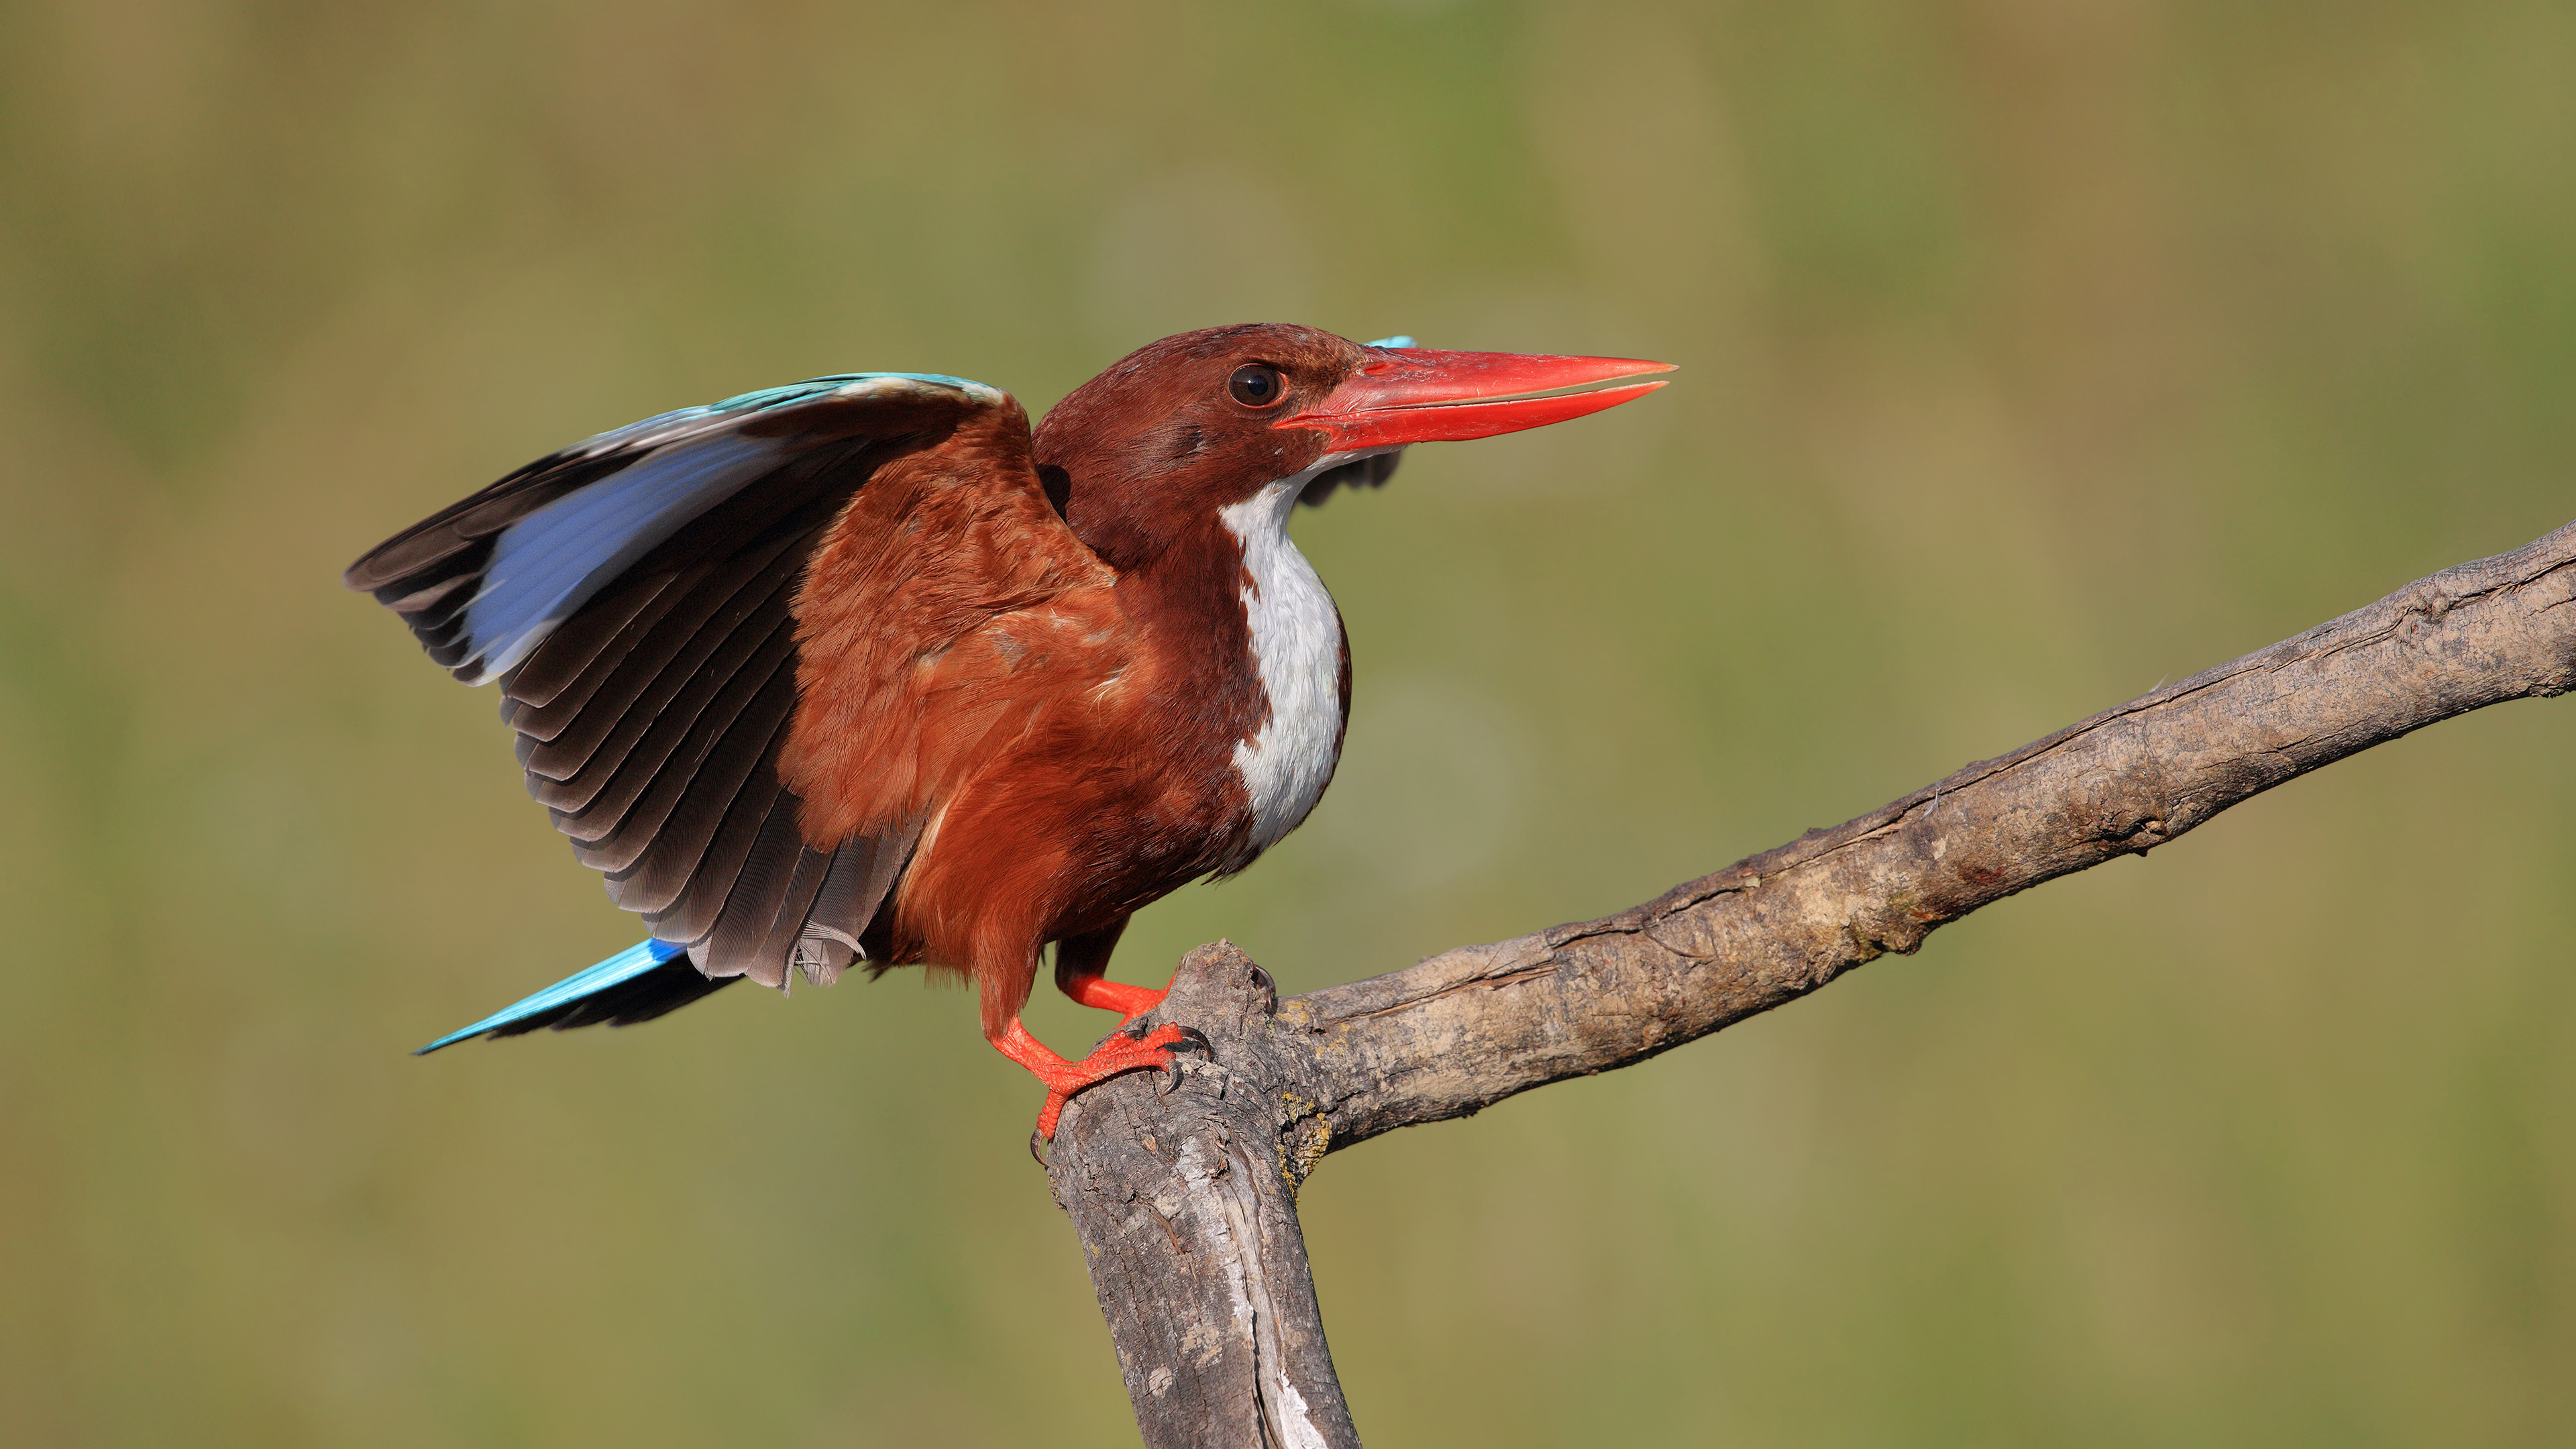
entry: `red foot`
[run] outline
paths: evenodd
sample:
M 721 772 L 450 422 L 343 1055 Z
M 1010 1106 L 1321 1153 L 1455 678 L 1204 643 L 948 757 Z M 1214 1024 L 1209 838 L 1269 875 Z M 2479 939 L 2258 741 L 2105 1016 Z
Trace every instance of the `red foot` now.
M 1063 993 L 1082 1006 L 1119 1012 L 1124 1021 L 1130 1021 L 1159 1005 L 1168 994 L 1168 989 L 1157 989 L 1114 982 L 1103 976 L 1079 976 L 1063 984 Z
M 1191 1036 L 1177 1025 L 1163 1025 L 1139 1040 L 1122 1034 L 1110 1038 L 1079 1063 L 1066 1060 L 1035 1040 L 1014 1016 L 994 1046 L 1042 1080 L 1049 1093 L 1037 1124 L 1038 1136 L 1051 1141 L 1064 1105 L 1077 1093 L 1104 1080 L 1129 1071 L 1168 1068 L 1173 1060 L 1170 1047 Z

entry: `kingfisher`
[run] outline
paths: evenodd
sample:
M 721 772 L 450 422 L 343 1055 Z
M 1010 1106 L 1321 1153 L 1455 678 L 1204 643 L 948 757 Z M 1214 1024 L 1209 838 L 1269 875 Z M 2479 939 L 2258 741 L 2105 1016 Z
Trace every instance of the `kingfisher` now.
M 1409 444 L 1489 437 L 1601 412 L 1666 384 L 1623 380 L 1672 369 L 1648 360 L 1427 350 L 1400 336 L 1362 345 L 1310 327 L 1262 323 L 1185 332 L 1137 350 L 1063 398 L 1035 429 L 1009 393 L 955 376 L 901 372 L 832 375 L 669 412 L 589 438 L 524 467 L 368 551 L 343 578 L 397 613 L 433 659 L 467 684 L 495 683 L 529 790 L 620 908 L 643 916 L 647 940 L 430 1045 L 654 1018 L 746 978 L 774 988 L 917 964 L 974 982 L 984 1037 L 1046 1087 L 1037 1135 L 1049 1138 L 1069 1097 L 1120 1072 L 1172 1067 L 1174 1049 L 1205 1046 L 1181 1026 L 1135 1027 L 1166 992 L 1108 979 L 1109 959 L 1132 913 L 1193 879 L 1236 874 L 1306 819 L 1335 773 L 1351 704 L 1350 649 L 1338 608 L 1286 530 L 1292 510 L 1348 486 L 1382 485 Z M 1056 985 L 1076 1003 L 1121 1014 L 1123 1027 L 1078 1062 L 1040 1044 L 1019 1019 L 1051 944 Z

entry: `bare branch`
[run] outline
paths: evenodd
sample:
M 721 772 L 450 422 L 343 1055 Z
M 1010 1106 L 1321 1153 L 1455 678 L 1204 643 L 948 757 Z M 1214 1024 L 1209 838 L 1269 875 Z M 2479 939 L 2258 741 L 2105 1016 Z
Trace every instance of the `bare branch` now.
M 1193 1067 L 1167 1097 L 1131 1078 L 1076 1098 L 1052 1160 L 1056 1190 L 1081 1231 L 1148 1444 L 1356 1444 L 1324 1344 L 1294 1213 L 1294 1191 L 1326 1152 L 1402 1126 L 1464 1115 L 1533 1086 L 1628 1065 L 1805 994 L 1887 951 L 1911 953 L 1933 929 L 2005 896 L 2122 855 L 2145 853 L 2265 789 L 2428 724 L 2508 699 L 2555 696 L 2576 685 L 2575 523 L 2518 551 L 2441 571 L 2354 613 L 2099 715 L 1839 826 L 1751 858 L 1616 916 L 1435 956 L 1410 969 L 1275 1003 L 1258 969 L 1225 944 L 1192 952 L 1157 1020 L 1187 1020 L 1213 1041 L 1217 1065 Z M 1192 1330 L 1220 1350 L 1199 1365 Z
M 1626 1065 L 1802 995 L 1885 952 L 1912 953 L 1932 929 L 2010 894 L 2122 855 L 2143 854 L 2271 786 L 2437 721 L 2503 700 L 2563 693 L 2576 681 L 2575 524 L 2518 551 L 2445 570 L 2342 618 L 2099 715 L 1844 824 L 1747 860 L 1616 916 L 1439 955 L 1409 970 L 1312 993 L 1283 1004 L 1281 1018 L 1311 1032 L 1335 1146 L 1412 1123 L 1462 1115 L 1534 1085 Z

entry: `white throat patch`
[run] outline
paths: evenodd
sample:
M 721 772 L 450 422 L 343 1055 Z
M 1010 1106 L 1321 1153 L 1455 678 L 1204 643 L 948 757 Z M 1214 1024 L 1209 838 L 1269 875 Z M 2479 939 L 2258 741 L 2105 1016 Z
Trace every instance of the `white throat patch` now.
M 1235 869 L 1274 844 L 1302 822 L 1323 793 L 1336 765 L 1343 715 L 1339 689 L 1342 631 L 1336 609 L 1316 572 L 1287 535 L 1287 518 L 1307 483 L 1327 468 L 1350 460 L 1349 455 L 1332 455 L 1302 473 L 1273 482 L 1253 497 L 1219 510 L 1220 520 L 1241 544 L 1248 580 L 1242 594 L 1256 667 L 1269 707 L 1269 717 L 1252 738 L 1237 743 L 1232 760 L 1250 797 L 1253 822 L 1247 850 Z

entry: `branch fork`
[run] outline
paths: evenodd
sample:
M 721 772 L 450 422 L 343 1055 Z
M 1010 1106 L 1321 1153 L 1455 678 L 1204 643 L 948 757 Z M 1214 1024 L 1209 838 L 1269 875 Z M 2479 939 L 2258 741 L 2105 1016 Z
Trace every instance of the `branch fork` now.
M 1281 1000 L 1266 972 L 1227 941 L 1185 955 L 1164 1002 L 1140 1021 L 1184 1023 L 1205 1035 L 1212 1059 L 1181 1058 L 1177 1073 L 1118 1077 L 1072 1099 L 1047 1158 L 1052 1189 L 1081 1239 L 1145 1442 L 1154 1448 L 1342 1449 L 1359 1443 L 1328 1352 L 1296 1212 L 1297 1190 L 1328 1152 L 1397 1128 L 1466 1115 L 1534 1086 L 1629 1065 L 1796 998 L 1885 953 L 1911 954 L 1933 929 L 2011 894 L 2123 855 L 2146 855 L 2260 791 L 2443 719 L 2510 699 L 2556 697 L 2576 684 L 2575 523 L 2516 551 L 2446 569 L 2329 623 L 2102 713 L 1833 828 L 1815 831 L 1613 916 L 1439 954 L 1407 970 Z

